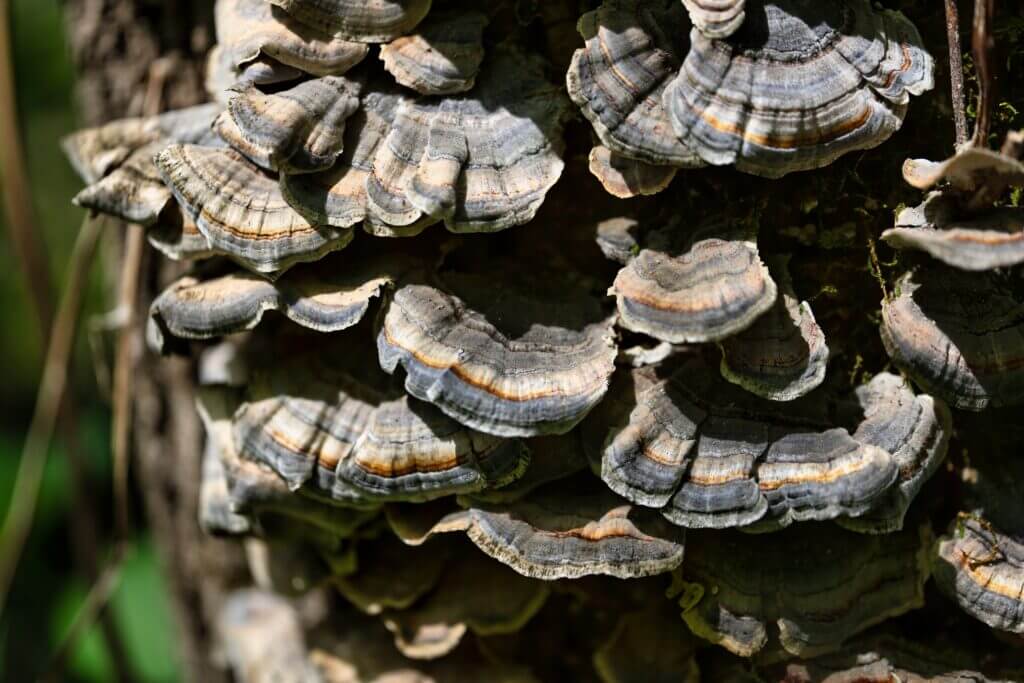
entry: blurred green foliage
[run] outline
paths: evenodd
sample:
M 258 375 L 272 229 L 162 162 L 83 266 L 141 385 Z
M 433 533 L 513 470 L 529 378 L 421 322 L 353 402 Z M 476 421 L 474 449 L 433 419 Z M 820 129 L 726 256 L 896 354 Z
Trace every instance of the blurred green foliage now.
M 19 109 L 40 236 L 44 242 L 54 280 L 54 291 L 59 291 L 83 213 L 69 202 L 82 185 L 60 152 L 60 139 L 76 128 L 73 95 L 74 75 L 63 37 L 62 13 L 59 0 L 12 0 L 12 28 Z M 70 474 L 62 444 L 58 441 L 51 452 L 32 532 L 0 628 L 0 681 L 33 680 L 48 664 L 90 588 L 88 580 L 74 569 L 69 542 L 71 507 Z M 6 510 L 34 400 L 44 352 L 22 277 L 0 215 L 0 326 L 0 357 L 5 358 L 4 379 L 0 387 L 0 509 Z M 109 608 L 122 640 L 134 681 L 161 682 L 177 680 L 173 631 L 157 556 L 144 535 L 124 566 L 119 587 Z M 87 469 L 87 485 L 97 504 L 103 525 L 100 554 L 106 556 L 110 536 L 110 483 L 109 410 L 98 392 L 84 326 L 79 336 L 73 371 L 73 393 L 80 417 L 81 454 Z M 112 680 L 111 658 L 99 628 L 94 625 L 76 646 L 62 680 L 89 682 Z M 86 296 L 85 320 L 104 311 L 104 283 L 98 263 Z

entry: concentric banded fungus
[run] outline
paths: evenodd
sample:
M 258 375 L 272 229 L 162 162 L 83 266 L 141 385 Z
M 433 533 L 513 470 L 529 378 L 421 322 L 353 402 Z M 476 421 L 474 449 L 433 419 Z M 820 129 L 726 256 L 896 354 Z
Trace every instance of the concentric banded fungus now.
M 923 605 L 930 531 L 927 526 L 891 534 L 866 536 L 818 525 L 803 525 L 768 536 L 754 536 L 733 532 L 691 534 L 683 574 L 683 618 L 694 633 L 741 656 L 752 656 L 767 645 L 776 632 L 781 647 L 804 658 L 837 647 L 842 641 L 872 625 Z
M 746 329 L 720 343 L 722 353 L 721 372 L 726 379 L 760 396 L 778 401 L 789 401 L 805 394 L 820 385 L 824 379 L 829 355 L 823 332 L 816 322 L 809 304 L 798 300 L 792 286 L 784 260 L 775 260 L 773 271 L 778 279 L 780 291 L 773 306 Z
M 227 596 L 216 623 L 218 639 L 224 645 L 224 654 L 231 669 L 246 683 L 269 683 L 273 681 L 318 681 L 319 677 L 307 657 L 306 646 L 299 614 L 286 599 L 273 593 L 252 589 L 242 589 Z
M 879 145 L 900 127 L 910 95 L 921 93 L 933 87 L 933 60 L 922 47 L 916 28 L 899 12 L 873 10 L 867 0 L 747 0 L 744 25 L 729 40 L 714 40 L 692 30 L 691 47 L 677 78 L 665 89 L 664 104 L 677 135 L 709 164 L 734 164 L 742 171 L 768 177 L 825 166 L 843 154 Z
M 341 154 L 346 121 L 359 107 L 360 84 L 344 77 L 328 76 L 302 82 L 292 88 L 272 94 L 264 94 L 253 86 L 231 95 L 228 108 L 216 121 L 216 130 L 223 139 L 259 166 L 284 173 L 306 173 L 329 169 Z
M 435 587 L 440 579 L 450 554 L 447 548 L 435 547 L 428 549 L 409 548 L 392 535 L 382 535 L 379 539 L 358 542 L 358 569 L 350 575 L 336 578 L 334 584 L 346 599 L 367 614 L 379 614 L 386 609 L 406 609 Z
M 294 67 L 282 64 L 268 57 L 260 57 L 241 68 L 235 66 L 229 51 L 216 44 L 208 55 L 206 64 L 204 88 L 212 100 L 226 106 L 232 90 L 253 85 L 272 85 L 299 80 L 305 73 Z
M 1015 405 L 1024 400 L 1024 364 L 1020 361 L 1024 350 L 1024 303 L 993 274 L 973 274 L 943 267 L 928 267 L 907 274 L 899 281 L 894 299 L 883 301 L 881 335 L 886 349 L 895 363 L 926 391 L 944 399 L 953 407 L 969 410 L 982 410 L 989 406 Z
M 234 511 L 224 467 L 218 450 L 212 440 L 208 440 L 203 455 L 201 481 L 199 491 L 199 523 L 204 532 L 213 535 L 237 535 L 247 533 L 252 529 L 248 518 Z
M 986 209 L 1009 187 L 1024 185 L 1024 162 L 1017 158 L 977 146 L 965 146 L 952 157 L 942 162 L 934 162 L 923 159 L 908 159 L 903 165 L 903 177 L 910 185 L 923 190 L 931 189 L 940 183 L 946 183 L 953 194 L 961 196 L 965 201 L 966 208 L 971 210 Z
M 121 119 L 99 127 L 82 130 L 66 137 L 62 142 L 63 150 L 79 176 L 88 184 L 95 183 L 125 161 L 131 153 L 148 144 L 161 140 L 191 142 L 204 141 L 210 135 L 209 126 L 222 109 L 219 104 L 208 104 L 172 111 L 154 117 Z
M 178 203 L 174 201 L 158 217 L 156 223 L 149 227 L 146 236 L 150 244 L 168 258 L 175 260 L 208 258 L 215 253 L 193 219 Z
M 689 14 L 691 21 L 700 32 L 709 38 L 718 39 L 725 38 L 733 34 L 743 23 L 745 16 L 745 0 L 682 0 Z
M 415 34 L 401 37 L 381 47 L 380 56 L 387 71 L 391 73 L 399 84 L 426 95 L 439 95 L 463 92 L 471 89 L 484 57 L 482 41 L 483 32 L 489 18 L 481 12 L 462 11 L 453 13 L 433 13 L 419 26 Z
M 158 155 L 156 164 L 175 197 L 189 213 L 214 250 L 227 255 L 247 267 L 260 272 L 279 272 L 298 262 L 316 260 L 328 252 L 345 247 L 352 240 L 352 231 L 311 224 L 284 201 L 277 183 L 233 150 L 212 149 L 188 145 L 172 145 Z
M 567 77 L 567 87 L 570 96 L 593 126 L 603 145 L 616 154 L 655 165 L 694 167 L 703 165 L 698 156 L 675 136 L 662 103 L 662 94 L 666 85 L 678 72 L 680 61 L 687 52 L 686 17 L 678 0 L 658 0 L 651 2 L 636 0 L 605 0 L 601 7 L 580 17 L 578 28 L 587 44 L 575 52 Z
M 343 151 L 334 167 L 330 170 L 318 173 L 297 175 L 286 175 L 281 178 L 281 189 L 288 202 L 301 214 L 313 223 L 345 228 L 362 221 L 367 215 L 367 199 L 365 187 L 378 147 L 382 145 L 392 126 L 398 107 L 406 99 L 397 93 L 375 90 L 364 95 L 360 109 L 346 122 Z
M 429 11 L 432 0 L 268 0 L 306 26 L 353 41 L 368 43 L 388 42 L 413 30 Z
M 983 518 L 972 515 L 962 515 L 955 524 L 951 534 L 940 539 L 937 545 L 934 570 L 936 582 L 942 591 L 968 613 L 993 628 L 1017 634 L 1024 634 L 1024 534 L 1010 535 L 999 530 Z
M 220 458 L 227 486 L 231 511 L 246 518 L 248 525 L 245 533 L 264 534 L 266 525 L 273 525 L 277 519 L 285 519 L 288 537 L 311 540 L 326 550 L 336 547 L 339 539 L 349 537 L 377 515 L 378 508 L 356 509 L 330 504 L 310 490 L 292 491 L 272 469 L 263 464 L 240 458 L 232 434 L 232 414 L 238 405 L 238 399 L 234 393 L 221 387 L 201 387 L 197 397 L 197 404 L 207 437 L 208 442 Z
M 458 645 L 467 629 L 482 636 L 515 632 L 534 616 L 547 599 L 549 592 L 548 584 L 520 576 L 498 563 L 476 552 L 447 566 L 436 589 L 412 606 L 401 611 L 389 610 L 383 613 L 384 623 L 395 635 L 395 644 L 404 655 L 418 659 L 433 659 L 446 655 Z
M 529 464 L 522 476 L 506 485 L 498 487 L 493 487 L 459 497 L 459 504 L 470 508 L 476 501 L 488 504 L 506 503 L 518 500 L 526 496 L 536 489 L 548 483 L 566 478 L 587 468 L 588 464 L 582 445 L 579 430 L 573 430 L 566 434 L 533 438 L 526 442 L 530 455 Z
M 452 232 L 493 232 L 530 221 L 562 172 L 562 128 L 571 107 L 556 87 L 544 78 L 544 62 L 509 45 L 502 45 L 488 59 L 471 94 L 402 102 L 386 141 L 377 150 L 366 186 L 371 217 L 378 223 L 401 228 L 443 220 Z
M 390 374 L 401 364 L 405 371 L 405 387 L 408 394 L 437 405 L 442 411 L 469 427 L 500 436 L 530 436 L 566 432 L 579 422 L 604 394 L 614 367 L 615 349 L 611 339 L 611 321 L 605 318 L 598 299 L 566 279 L 552 273 L 508 274 L 499 280 L 492 275 L 445 275 L 450 293 L 428 285 L 408 284 L 397 289 L 387 307 L 377 341 L 380 366 Z
M 203 105 L 148 119 L 128 119 L 72 135 L 65 142 L 65 149 L 75 168 L 89 184 L 72 200 L 78 206 L 117 217 L 128 222 L 152 226 L 171 200 L 171 193 L 164 184 L 152 159 L 171 142 L 222 145 L 209 130 L 220 109 L 218 105 Z
M 1013 207 L 1000 207 L 958 218 L 943 196 L 936 194 L 920 206 L 903 210 L 897 217 L 895 227 L 884 232 L 882 238 L 894 248 L 918 249 L 947 264 L 963 270 L 976 271 L 1011 266 L 1024 262 L 1024 209 Z
M 601 183 L 605 190 L 614 196 L 624 199 L 642 195 L 653 195 L 663 190 L 671 183 L 677 171 L 676 167 L 666 166 L 654 166 L 641 161 L 620 156 L 603 146 L 595 146 L 591 151 L 589 157 L 589 170 Z
M 700 671 L 694 657 L 696 648 L 694 640 L 686 631 L 675 610 L 663 603 L 638 612 L 629 613 L 623 616 L 609 639 L 594 653 L 594 665 L 602 683 L 698 683 L 701 679 Z
M 266 0 L 216 0 L 215 17 L 218 42 L 228 61 L 241 72 L 262 57 L 270 58 L 281 64 L 315 75 L 337 75 L 342 74 L 364 59 L 368 51 L 368 46 L 335 37 L 330 32 L 314 30 L 297 22 L 287 14 L 275 8 Z
M 527 497 L 505 505 L 474 503 L 469 509 L 448 514 L 428 528 L 423 528 L 423 520 L 415 518 L 416 511 L 388 508 L 388 517 L 396 533 L 409 544 L 416 545 L 439 533 L 462 531 L 484 552 L 528 577 L 549 580 L 601 574 L 625 579 L 657 574 L 676 568 L 683 560 L 682 532 L 671 527 L 647 511 L 631 506 L 586 476 L 568 484 L 560 482 L 539 489 Z M 403 515 L 413 515 L 412 521 Z
M 756 245 L 746 234 L 733 240 L 707 236 L 711 229 L 702 229 L 687 237 L 679 234 L 679 225 L 673 225 L 655 232 L 638 253 L 618 274 L 608 293 L 616 296 L 621 325 L 627 329 L 648 334 L 660 340 L 675 343 L 705 342 L 723 339 L 748 327 L 775 302 L 778 290 L 767 269 L 759 258 Z
M 338 501 L 356 505 L 393 500 L 423 500 L 505 484 L 522 474 L 528 464 L 528 454 L 521 444 L 470 431 L 429 405 L 404 396 L 393 401 L 369 378 L 359 377 L 373 372 L 373 368 L 358 368 L 358 358 L 346 363 L 317 364 L 312 368 L 307 360 L 284 365 L 269 372 L 256 372 L 248 391 L 248 401 L 237 411 L 234 422 L 235 444 L 242 455 L 270 466 L 295 489 L 308 482 Z
M 633 408 L 626 420 L 610 430 L 601 463 L 601 476 L 611 489 L 638 503 L 657 508 L 673 523 L 692 528 L 719 528 L 757 524 L 756 531 L 787 526 L 794 521 L 836 519 L 858 531 L 881 532 L 900 528 L 909 503 L 943 458 L 951 429 L 946 407 L 925 396 L 915 398 L 896 376 L 879 374 L 857 394 L 866 418 L 853 435 L 830 422 L 826 397 L 812 394 L 784 406 L 751 396 L 721 381 L 698 361 L 691 361 L 664 378 L 665 371 L 653 366 L 633 371 L 632 376 Z
M 184 339 L 208 339 L 256 328 L 266 311 L 279 311 L 298 325 L 321 332 L 335 332 L 351 327 L 363 319 L 372 300 L 409 268 L 409 263 L 396 257 L 376 257 L 346 270 L 338 270 L 335 264 L 327 263 L 295 269 L 273 282 L 255 274 L 240 270 L 206 280 L 193 276 L 186 276 L 171 284 L 151 305 L 150 315 L 155 324 L 157 347 L 161 347 L 163 331 Z

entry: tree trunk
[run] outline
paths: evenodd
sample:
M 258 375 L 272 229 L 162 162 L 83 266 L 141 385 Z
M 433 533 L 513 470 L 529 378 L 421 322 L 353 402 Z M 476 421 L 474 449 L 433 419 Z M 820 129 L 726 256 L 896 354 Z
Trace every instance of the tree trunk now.
M 244 578 L 244 564 L 238 546 L 203 535 L 197 523 L 197 510 L 203 433 L 193 404 L 195 365 L 190 359 L 164 360 L 144 348 L 142 320 L 137 320 L 131 333 L 134 339 L 133 406 L 133 477 L 141 494 L 149 528 L 162 563 L 172 613 L 176 623 L 182 680 L 201 681 L 227 680 L 227 674 L 213 663 L 210 624 L 226 590 Z M 204 0 L 66 0 L 65 13 L 72 56 L 78 71 L 77 99 L 84 125 L 95 125 L 121 117 L 147 115 L 195 104 L 204 99 L 203 76 L 205 54 L 213 40 L 212 3 Z M 181 272 L 181 266 L 148 256 L 144 260 L 137 310 L 144 310 L 159 287 Z M 112 231 L 107 234 L 111 283 L 116 283 L 124 235 Z

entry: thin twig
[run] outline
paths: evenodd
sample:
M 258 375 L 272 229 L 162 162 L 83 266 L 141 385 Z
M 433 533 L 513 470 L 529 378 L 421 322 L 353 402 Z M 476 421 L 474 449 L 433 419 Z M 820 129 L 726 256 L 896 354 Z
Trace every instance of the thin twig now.
M 0 141 L 0 177 L 2 181 L 3 198 L 8 228 L 18 259 L 25 271 L 34 310 L 40 329 L 49 330 L 53 315 L 53 289 L 38 231 L 33 228 L 38 225 L 31 199 L 30 184 L 27 175 L 17 110 L 9 21 L 10 9 L 8 0 L 0 0 Z
M 8 593 L 26 540 L 32 526 L 39 491 L 59 408 L 64 394 L 82 300 L 103 222 L 86 217 L 77 237 L 72 254 L 67 283 L 53 327 L 35 407 L 15 481 L 11 500 L 0 534 L 0 615 L 2 615 Z
M 119 334 L 115 358 L 113 385 L 112 433 L 115 517 L 116 531 L 120 540 L 128 540 L 130 531 L 130 520 L 128 486 L 128 473 L 130 458 L 130 443 L 132 412 L 132 378 L 135 366 L 137 334 L 137 315 L 140 273 L 145 242 L 143 227 L 132 224 L 127 230 L 118 301 L 118 309 L 124 315 L 123 324 Z
M 976 146 L 987 147 L 991 125 L 992 107 L 995 97 L 995 84 L 993 79 L 994 49 L 994 39 L 991 32 L 991 19 L 994 13 L 994 0 L 976 0 L 973 22 L 972 41 L 972 49 L 979 85 L 979 99 L 973 141 Z
M 107 606 L 119 586 L 124 562 L 132 548 L 126 542 L 116 544 L 106 564 L 94 583 L 63 637 L 58 645 L 47 671 L 40 681 L 60 681 L 67 658 L 72 652 L 81 635 L 94 623 Z
M 967 141 L 968 137 L 964 90 L 963 68 L 958 11 L 956 0 L 945 0 L 946 25 L 949 57 L 951 89 L 951 95 L 957 147 L 961 146 Z

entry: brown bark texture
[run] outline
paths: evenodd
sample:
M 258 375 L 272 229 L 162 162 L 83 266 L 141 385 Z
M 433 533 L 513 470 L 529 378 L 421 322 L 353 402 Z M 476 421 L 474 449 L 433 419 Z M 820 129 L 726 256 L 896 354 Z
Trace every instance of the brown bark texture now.
M 182 680 L 217 682 L 228 677 L 215 663 L 210 625 L 225 592 L 244 578 L 244 564 L 238 547 L 202 534 L 196 517 L 203 433 L 193 404 L 195 364 L 185 359 L 161 360 L 144 347 L 142 316 L 135 316 L 133 336 L 133 430 L 131 466 L 149 529 L 161 560 L 176 628 Z M 203 99 L 203 60 L 213 38 L 212 3 L 205 0 L 66 0 L 65 12 L 68 40 L 78 75 L 76 97 L 83 125 L 95 125 L 121 117 L 146 115 L 195 104 Z M 142 311 L 160 287 L 180 273 L 176 266 L 147 254 L 143 261 L 137 308 Z M 108 268 L 115 283 L 124 234 L 109 231 Z

